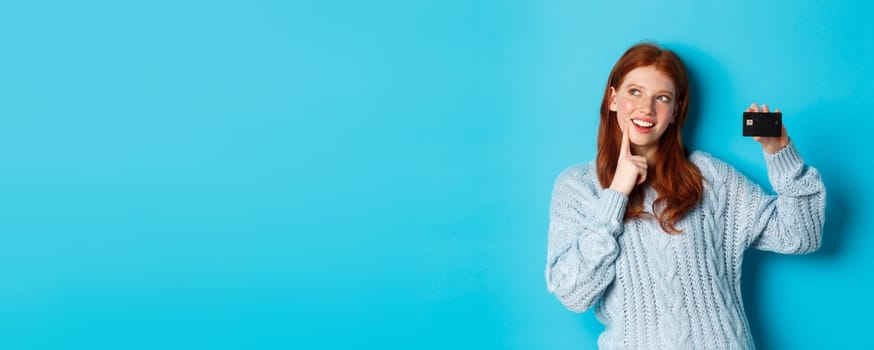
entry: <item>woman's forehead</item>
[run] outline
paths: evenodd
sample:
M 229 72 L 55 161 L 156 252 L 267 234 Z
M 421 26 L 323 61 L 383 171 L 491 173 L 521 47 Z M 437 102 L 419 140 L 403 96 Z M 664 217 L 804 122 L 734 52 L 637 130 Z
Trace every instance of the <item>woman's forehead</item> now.
M 627 73 L 623 80 L 622 85 L 636 85 L 653 90 L 663 90 L 674 91 L 675 85 L 671 77 L 652 66 L 642 66 L 634 69 Z

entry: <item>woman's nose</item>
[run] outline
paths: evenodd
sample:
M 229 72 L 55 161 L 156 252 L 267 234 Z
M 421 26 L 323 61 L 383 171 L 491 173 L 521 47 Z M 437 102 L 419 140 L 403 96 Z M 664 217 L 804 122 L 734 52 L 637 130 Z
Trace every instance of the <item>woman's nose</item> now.
M 638 108 L 642 112 L 646 113 L 647 114 L 651 114 L 653 110 L 653 101 L 648 99 L 642 99 L 640 104 Z

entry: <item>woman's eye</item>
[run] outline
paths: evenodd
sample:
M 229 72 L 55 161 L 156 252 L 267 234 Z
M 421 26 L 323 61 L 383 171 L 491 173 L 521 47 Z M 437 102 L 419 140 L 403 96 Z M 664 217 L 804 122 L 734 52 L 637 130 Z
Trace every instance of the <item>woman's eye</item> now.
M 668 103 L 671 102 L 671 98 L 670 97 L 665 95 L 660 95 L 662 96 L 658 96 L 657 99 L 662 102 Z
M 630 95 L 635 96 L 639 96 L 641 95 L 641 91 L 637 89 L 630 89 L 629 92 Z

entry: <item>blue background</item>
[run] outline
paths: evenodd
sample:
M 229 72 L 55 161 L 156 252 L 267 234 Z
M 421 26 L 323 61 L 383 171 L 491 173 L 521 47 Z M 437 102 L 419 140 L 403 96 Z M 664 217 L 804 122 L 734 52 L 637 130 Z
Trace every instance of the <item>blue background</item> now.
M 0 10 L 0 346 L 5 349 L 307 348 L 376 348 L 593 349 L 601 327 L 590 313 L 572 314 L 545 290 L 544 275 L 549 200 L 554 179 L 564 167 L 594 159 L 599 103 L 609 69 L 626 48 L 644 39 L 654 40 L 682 55 L 691 70 L 695 99 L 686 132 L 688 145 L 725 159 L 769 189 L 759 144 L 740 136 L 740 113 L 753 101 L 781 108 L 789 132 L 809 164 L 819 167 L 829 192 L 824 247 L 812 256 L 784 256 L 753 252 L 747 255 L 743 279 L 745 301 L 758 346 L 764 349 L 812 349 L 874 346 L 869 333 L 874 291 L 870 178 L 874 170 L 867 140 L 874 92 L 874 28 L 867 19 L 874 7 L 858 2 L 811 1 L 739 2 L 730 5 L 675 1 L 652 2 L 420 1 L 210 1 L 121 3 L 104 1 L 2 3 Z

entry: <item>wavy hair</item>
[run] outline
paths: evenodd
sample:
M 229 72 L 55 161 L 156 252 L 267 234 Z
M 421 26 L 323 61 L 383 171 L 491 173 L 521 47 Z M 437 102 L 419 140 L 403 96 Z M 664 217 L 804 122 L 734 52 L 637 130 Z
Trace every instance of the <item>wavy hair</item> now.
M 622 132 L 617 121 L 616 112 L 609 110 L 611 87 L 618 90 L 627 74 L 634 69 L 640 67 L 652 66 L 673 80 L 676 90 L 674 111 L 675 115 L 674 121 L 660 137 L 656 154 L 655 165 L 648 171 L 646 183 L 634 187 L 630 194 L 624 220 L 640 217 L 655 216 L 664 232 L 674 234 L 683 233 L 675 226 L 701 200 L 703 189 L 703 177 L 699 169 L 689 160 L 687 151 L 683 145 L 681 131 L 687 116 L 689 104 L 689 85 L 687 73 L 683 62 L 674 52 L 649 43 L 642 43 L 634 46 L 626 51 L 614 66 L 609 76 L 600 110 L 600 123 L 598 137 L 597 167 L 599 180 L 602 187 L 609 187 L 614 177 L 620 152 Z M 653 204 L 653 213 L 645 212 L 643 206 L 644 193 L 642 187 L 647 184 L 651 185 L 659 195 Z

